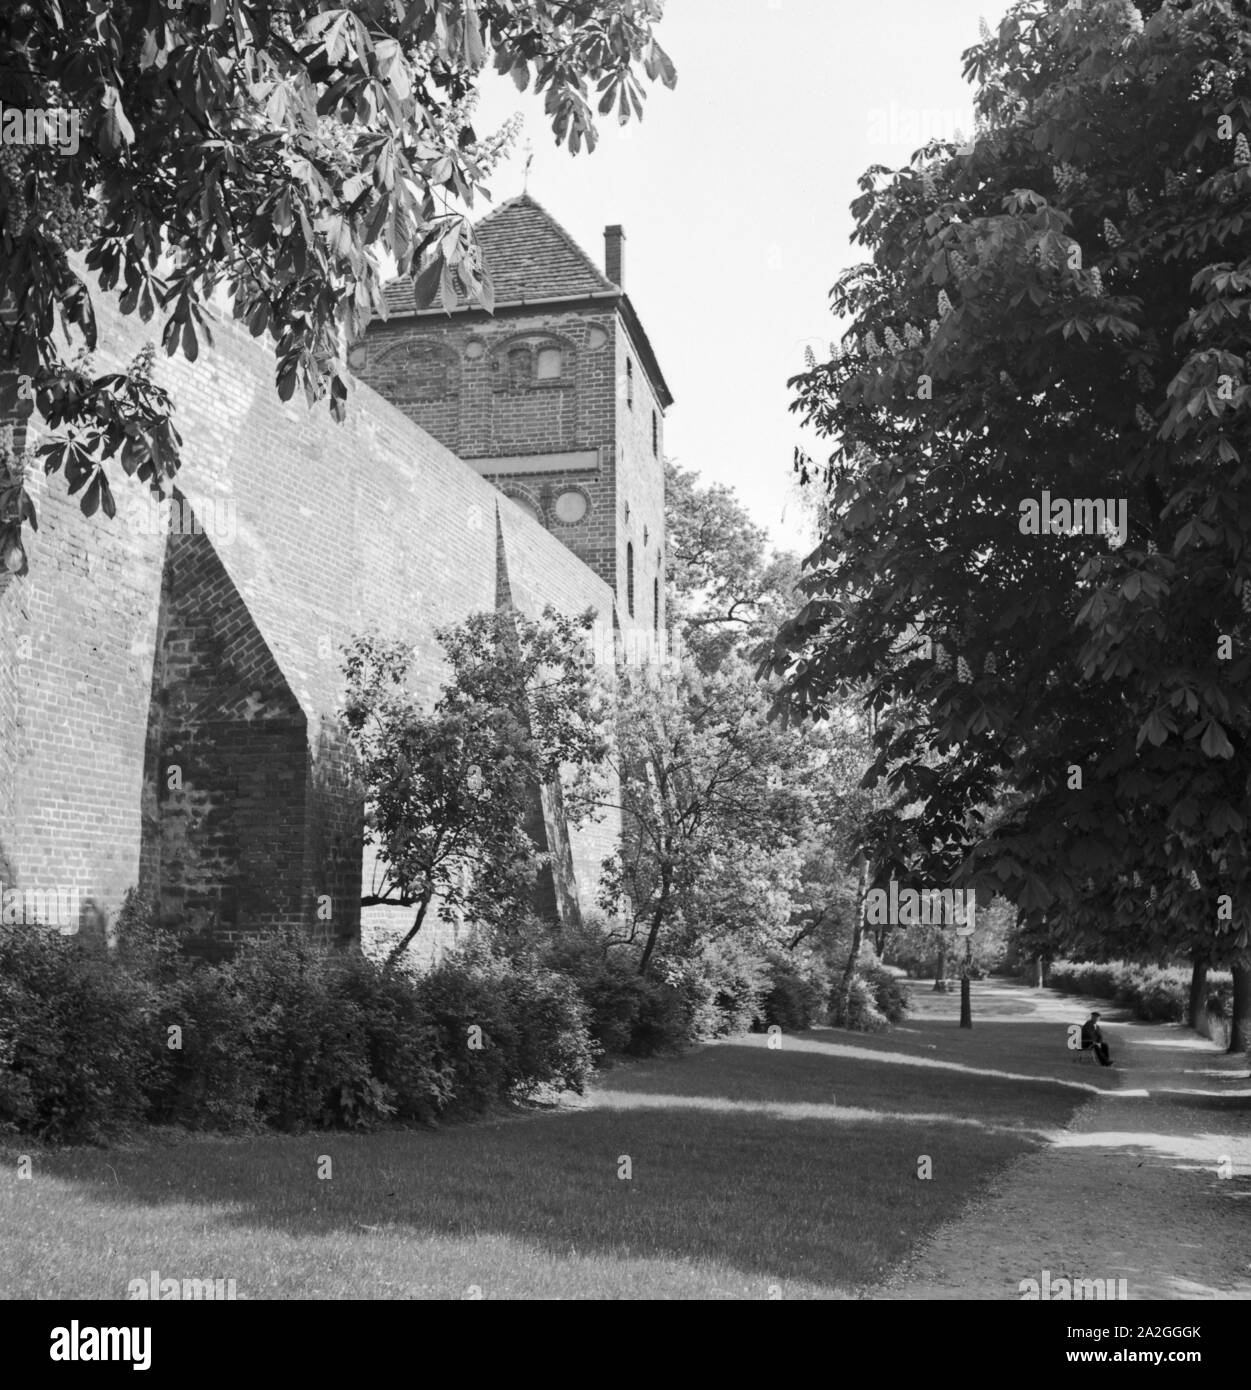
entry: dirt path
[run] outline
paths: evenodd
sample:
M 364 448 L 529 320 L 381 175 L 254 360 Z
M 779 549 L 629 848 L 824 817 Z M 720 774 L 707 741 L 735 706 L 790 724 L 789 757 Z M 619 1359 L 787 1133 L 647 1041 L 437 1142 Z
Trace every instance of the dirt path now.
M 1227 1057 L 1216 1046 L 1179 1026 L 1125 1022 L 1106 1028 L 1120 1074 L 1120 1086 L 1087 1102 L 1045 1148 L 1014 1162 L 958 1220 L 942 1228 L 872 1296 L 901 1299 L 1020 1299 L 1022 1279 L 1050 1277 L 1126 1279 L 1129 1299 L 1251 1299 L 1251 1085 L 1245 1059 Z M 1092 1002 L 997 982 L 977 989 L 992 1009 L 997 996 L 1030 1003 L 1032 1018 L 1071 1023 Z

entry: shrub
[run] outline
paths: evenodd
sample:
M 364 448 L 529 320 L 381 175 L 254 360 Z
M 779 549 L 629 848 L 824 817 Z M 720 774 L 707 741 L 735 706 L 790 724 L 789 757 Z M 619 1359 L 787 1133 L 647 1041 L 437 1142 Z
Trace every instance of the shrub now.
M 600 1057 L 625 1056 L 644 1057 L 686 1046 L 691 1037 L 691 1012 L 683 987 L 683 969 L 658 962 L 659 976 L 639 976 L 637 952 L 627 947 L 608 948 L 606 927 L 591 914 L 582 928 L 564 928 L 540 950 L 542 963 L 573 980 L 582 999 L 589 1039 Z
M 1116 998 L 1131 1007 L 1136 1017 L 1148 1021 L 1181 1021 L 1186 1017 L 1189 985 L 1189 975 L 1176 970 L 1166 971 L 1136 968 L 1118 988 Z
M 775 1025 L 786 1031 L 803 1031 L 819 1021 L 823 1011 L 823 992 L 810 970 L 806 973 L 795 960 L 779 954 L 769 960 L 769 988 L 761 1003 L 761 1016 L 765 1026 Z
M 587 1009 L 573 979 L 536 964 L 527 969 L 509 973 L 505 980 L 505 995 L 514 1023 L 516 1044 L 507 1081 L 512 1094 L 527 1096 L 543 1085 L 557 1084 L 581 1094 L 600 1050 L 587 1029 Z
M 232 1130 L 252 1127 L 257 1123 L 262 1075 L 253 1047 L 251 1006 L 231 970 L 197 962 L 172 988 L 159 1022 L 163 1031 L 173 1024 L 181 1028 L 181 1048 L 167 1050 L 167 1064 L 153 1099 L 153 1118 L 194 1128 Z
M 293 933 L 268 937 L 246 947 L 235 961 L 218 968 L 242 994 L 252 1015 L 246 1034 L 260 1080 L 257 1102 L 257 1117 L 279 1129 L 299 1129 L 311 1125 L 359 1124 L 391 1113 L 384 1096 L 371 1082 L 363 1009 L 349 998 L 337 996 L 333 984 L 338 961 L 319 952 L 306 940 Z
M 1205 1010 L 1227 1020 L 1232 1017 L 1233 992 L 1231 973 L 1223 973 L 1208 976 L 1205 1003 Z
M 449 1066 L 453 1110 L 480 1111 L 498 1098 L 527 1096 L 542 1085 L 557 1084 L 581 1091 L 599 1051 L 587 1025 L 587 1011 L 572 980 L 524 954 L 510 961 L 495 959 L 478 946 L 445 955 L 434 968 L 414 981 L 415 994 L 437 1032 L 436 1055 L 441 1066 Z
M 644 1010 L 648 985 L 633 969 L 614 967 L 607 962 L 600 962 L 599 968 L 580 977 L 578 985 L 587 1010 L 589 1034 L 604 1054 L 638 1053 L 636 1033 Z
M 639 1058 L 679 1050 L 692 1040 L 692 1017 L 688 999 L 681 988 L 664 980 L 641 976 L 625 961 L 605 965 L 601 972 L 581 982 L 580 989 L 588 1012 L 588 1029 L 591 1039 L 604 1055 L 618 1054 Z
M 97 1142 L 145 1117 L 148 1093 L 158 1067 L 153 994 L 108 959 L 97 957 L 74 940 L 35 927 L 0 927 L 0 1120 L 51 1140 Z
M 888 1023 L 895 1024 L 903 1020 L 908 1010 L 909 1001 L 907 988 L 894 973 L 878 965 L 861 967 L 860 974 L 871 991 L 875 1007 Z
M 868 1032 L 879 1031 L 889 1026 L 887 1019 L 877 1006 L 871 985 L 859 972 L 847 979 L 839 978 L 831 990 L 829 1006 L 830 1023 L 834 1026 L 851 1030 Z
M 634 1057 L 645 1057 L 682 1048 L 692 1039 L 694 1024 L 690 1002 L 684 990 L 664 980 L 644 979 L 640 981 L 639 1007 L 627 1052 Z
M 691 1035 L 699 1040 L 746 1033 L 762 1016 L 764 999 L 771 985 L 769 964 L 764 955 L 731 940 L 703 942 L 686 960 L 681 971 L 682 988 L 691 1014 Z
M 449 1108 L 458 1113 L 477 1113 L 506 1093 L 510 1068 L 508 1057 L 515 1051 L 516 1041 L 500 989 L 501 969 L 473 947 L 445 954 L 432 969 L 413 979 L 412 986 L 420 1006 L 435 1031 L 435 1064 L 450 1072 L 452 1095 Z
M 142 898 L 133 887 L 127 891 L 114 924 L 116 947 L 111 960 L 132 976 L 158 986 L 171 984 L 185 974 L 190 963 L 184 951 L 183 939 L 178 932 L 159 924 L 154 904 Z
M 566 928 L 557 933 L 549 943 L 539 948 L 539 957 L 550 967 L 574 981 L 585 1006 L 588 1032 L 593 1043 L 603 1054 L 623 1054 L 629 1051 L 642 1004 L 645 987 L 637 972 L 637 962 L 629 955 L 609 951 L 604 930 L 592 921 L 580 928 Z
M 452 1101 L 454 1070 L 447 1062 L 438 1061 L 438 1031 L 422 1007 L 411 980 L 402 974 L 385 972 L 378 963 L 350 954 L 339 963 L 335 983 L 336 992 L 360 1009 L 371 1077 L 382 1091 L 368 1090 L 365 1111 L 376 1096 L 397 1119 L 429 1122 Z

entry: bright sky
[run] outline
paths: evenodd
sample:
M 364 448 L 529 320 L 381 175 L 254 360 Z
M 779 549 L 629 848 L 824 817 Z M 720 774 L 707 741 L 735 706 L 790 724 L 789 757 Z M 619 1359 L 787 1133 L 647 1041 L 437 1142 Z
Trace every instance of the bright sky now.
M 604 225 L 620 222 L 626 230 L 625 286 L 647 329 L 677 403 L 667 415 L 666 453 L 705 478 L 730 483 L 777 544 L 805 551 L 809 533 L 792 485 L 791 456 L 800 434 L 785 381 L 802 369 L 805 343 L 823 359 L 838 326 L 828 310 L 828 291 L 842 269 L 864 257 L 849 241 L 857 177 L 872 163 L 902 166 L 930 134 L 972 133 L 972 88 L 961 79 L 961 52 L 977 41 L 980 14 L 994 26 L 1008 6 L 999 0 L 670 0 L 657 35 L 679 69 L 676 89 L 651 84 L 642 122 L 601 124 L 601 143 L 590 156 L 556 146 L 539 100 L 493 74 L 485 84 L 477 125 L 483 133 L 519 110 L 527 121 L 512 158 L 492 179 L 496 202 L 520 193 L 528 143 L 533 152 L 528 189 L 602 266 Z

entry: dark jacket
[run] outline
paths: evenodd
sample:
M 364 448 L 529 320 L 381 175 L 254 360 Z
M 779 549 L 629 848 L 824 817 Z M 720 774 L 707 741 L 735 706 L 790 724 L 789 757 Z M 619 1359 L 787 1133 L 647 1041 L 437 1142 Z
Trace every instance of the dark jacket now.
M 1102 1035 L 1099 1026 L 1088 1020 L 1082 1024 L 1081 1032 L 1082 1048 L 1085 1049 L 1102 1042 Z

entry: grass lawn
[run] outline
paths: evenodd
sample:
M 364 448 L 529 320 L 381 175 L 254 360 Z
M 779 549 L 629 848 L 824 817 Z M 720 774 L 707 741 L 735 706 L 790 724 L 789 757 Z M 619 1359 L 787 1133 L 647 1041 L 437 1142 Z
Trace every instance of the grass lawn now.
M 979 1009 L 974 1030 L 957 1029 L 958 999 L 922 992 L 916 1016 L 898 1031 L 869 1037 L 823 1029 L 785 1038 L 777 1049 L 759 1034 L 612 1071 L 581 1101 L 467 1125 L 356 1136 L 339 1133 L 233 1139 L 159 1135 L 109 1149 L 53 1150 L 7 1140 L 0 1148 L 0 1297 L 124 1299 L 128 1281 L 158 1270 L 162 1278 L 234 1278 L 239 1298 L 740 1298 L 852 1296 L 877 1280 L 936 1224 L 953 1216 L 992 1172 L 1063 1124 L 1095 1087 L 1115 1086 L 1115 1075 L 1072 1065 L 1058 1025 L 1023 1017 L 1014 999 Z M 33 1178 L 16 1176 L 20 1153 L 33 1158 Z M 921 1155 L 931 1158 L 932 1178 L 918 1178 Z M 332 1160 L 332 1177 L 317 1177 L 322 1155 Z M 630 1159 L 631 1177 L 618 1177 L 623 1155 Z

